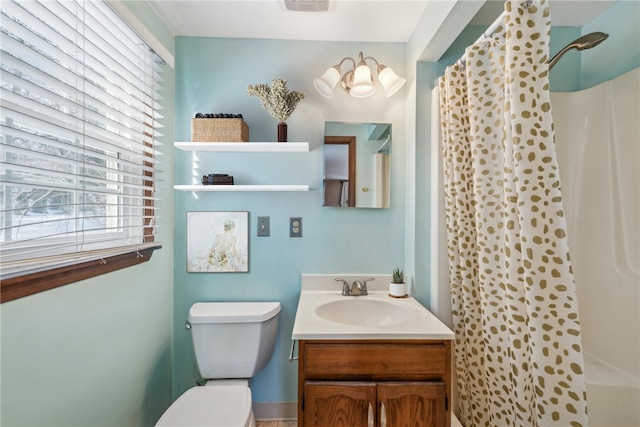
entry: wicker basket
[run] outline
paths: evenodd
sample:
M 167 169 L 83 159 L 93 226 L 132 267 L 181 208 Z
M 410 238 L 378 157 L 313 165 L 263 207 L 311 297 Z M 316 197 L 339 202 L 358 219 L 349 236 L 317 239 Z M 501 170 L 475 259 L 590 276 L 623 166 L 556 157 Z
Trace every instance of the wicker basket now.
M 191 138 L 193 142 L 249 142 L 249 128 L 242 118 L 193 118 L 191 124 Z

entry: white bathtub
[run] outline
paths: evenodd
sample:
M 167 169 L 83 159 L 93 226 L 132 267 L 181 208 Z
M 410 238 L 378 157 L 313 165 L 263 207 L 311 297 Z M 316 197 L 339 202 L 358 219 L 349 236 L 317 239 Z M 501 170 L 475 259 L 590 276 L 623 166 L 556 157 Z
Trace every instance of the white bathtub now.
M 585 370 L 587 385 L 588 413 L 591 427 L 605 427 L 640 426 L 640 381 L 598 359 L 590 354 L 584 354 L 585 362 Z

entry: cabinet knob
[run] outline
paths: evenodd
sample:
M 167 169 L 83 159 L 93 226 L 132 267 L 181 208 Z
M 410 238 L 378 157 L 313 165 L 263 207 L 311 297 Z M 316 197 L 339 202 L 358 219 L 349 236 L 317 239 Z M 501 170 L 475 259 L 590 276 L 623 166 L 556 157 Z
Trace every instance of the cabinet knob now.
M 387 423 L 386 410 L 384 402 L 381 402 L 381 427 L 386 427 Z
M 369 402 L 368 407 L 368 427 L 374 427 L 374 420 L 373 407 L 371 403 L 372 402 Z

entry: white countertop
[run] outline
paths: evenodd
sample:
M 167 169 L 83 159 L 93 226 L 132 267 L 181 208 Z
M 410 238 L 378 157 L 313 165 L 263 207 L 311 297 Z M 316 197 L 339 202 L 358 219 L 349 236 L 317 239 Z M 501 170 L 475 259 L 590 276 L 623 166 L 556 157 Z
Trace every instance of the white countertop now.
M 414 298 L 393 298 L 388 295 L 389 275 L 336 275 L 303 275 L 301 291 L 292 334 L 292 340 L 337 340 L 392 339 L 404 340 L 409 339 L 425 339 L 454 340 L 454 333 Z M 337 301 L 351 301 L 354 300 L 371 300 L 395 305 L 404 308 L 408 313 L 408 318 L 404 321 L 374 326 L 345 324 L 327 320 L 319 316 L 316 311 L 321 305 Z M 341 296 L 342 284 L 333 280 L 337 277 L 345 278 L 349 283 L 357 279 L 361 280 L 367 277 L 376 277 L 375 281 L 366 283 L 370 294 L 366 296 Z

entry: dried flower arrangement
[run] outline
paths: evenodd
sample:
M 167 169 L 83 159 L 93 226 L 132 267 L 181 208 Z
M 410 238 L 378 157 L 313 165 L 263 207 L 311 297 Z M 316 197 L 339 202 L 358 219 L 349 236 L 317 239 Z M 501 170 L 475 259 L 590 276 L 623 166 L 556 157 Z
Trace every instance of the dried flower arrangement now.
M 285 122 L 293 112 L 299 101 L 305 98 L 305 93 L 296 91 L 289 91 L 287 87 L 287 81 L 282 78 L 273 78 L 271 88 L 266 84 L 247 85 L 247 95 L 258 98 L 261 101 L 262 107 L 265 110 L 273 117 L 277 119 L 281 122 Z

